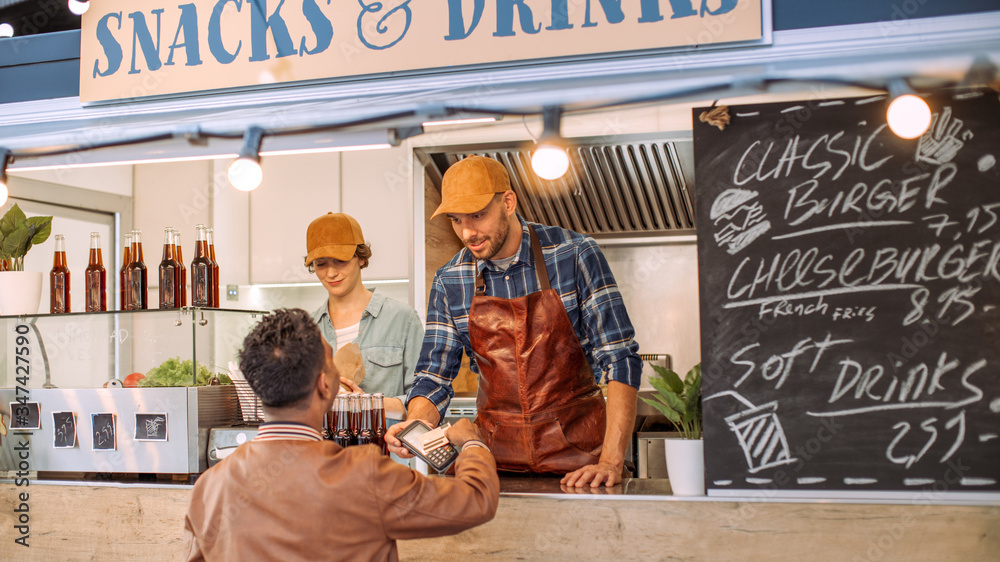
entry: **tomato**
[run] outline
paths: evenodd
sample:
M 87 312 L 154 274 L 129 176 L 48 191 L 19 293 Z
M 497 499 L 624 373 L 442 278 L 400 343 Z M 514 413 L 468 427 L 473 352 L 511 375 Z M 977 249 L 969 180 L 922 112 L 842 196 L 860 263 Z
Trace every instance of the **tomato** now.
M 124 387 L 138 387 L 139 383 L 141 379 L 145 378 L 145 374 L 141 373 L 132 373 L 125 377 L 123 384 Z

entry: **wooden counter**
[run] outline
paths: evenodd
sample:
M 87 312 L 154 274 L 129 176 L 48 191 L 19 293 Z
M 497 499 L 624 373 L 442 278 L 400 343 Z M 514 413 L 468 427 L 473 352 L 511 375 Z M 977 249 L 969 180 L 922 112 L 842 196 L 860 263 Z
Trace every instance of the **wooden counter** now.
M 399 542 L 402 560 L 467 560 L 471 558 L 501 560 L 751 560 L 995 560 L 1000 548 L 1000 505 L 883 504 L 825 501 L 740 501 L 705 498 L 689 499 L 620 493 L 636 486 L 594 494 L 531 493 L 523 485 L 506 481 L 497 516 L 492 522 L 453 537 Z M 32 481 L 26 488 L 7 481 L 0 483 L 1 560 L 177 560 L 181 558 L 183 519 L 190 492 L 190 485 L 55 484 Z M 13 528 L 18 493 L 29 492 L 30 537 L 28 549 L 14 543 L 17 533 Z

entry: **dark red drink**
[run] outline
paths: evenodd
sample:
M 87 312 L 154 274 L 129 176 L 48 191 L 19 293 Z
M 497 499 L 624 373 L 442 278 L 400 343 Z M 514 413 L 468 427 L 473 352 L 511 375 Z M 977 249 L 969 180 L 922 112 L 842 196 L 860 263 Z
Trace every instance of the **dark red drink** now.
M 351 445 L 353 440 L 350 428 L 350 419 L 348 401 L 347 395 L 340 394 L 336 397 L 333 415 L 334 419 L 334 423 L 330 430 L 334 441 L 339 445 L 343 447 L 347 447 Z
M 93 231 L 91 235 L 91 241 L 88 267 L 85 271 L 85 312 L 107 311 L 106 271 L 104 266 L 99 233 Z
M 387 445 L 385 439 L 386 429 L 386 424 L 384 406 L 384 395 L 381 393 L 377 393 L 372 396 L 372 425 L 377 439 L 376 443 L 382 451 L 383 456 L 388 454 Z
M 130 293 L 130 278 L 128 266 L 131 262 L 131 252 L 132 234 L 130 233 L 125 236 L 122 265 L 119 271 L 120 310 L 131 310 Z
M 378 445 L 378 437 L 374 430 L 373 419 L 372 396 L 364 393 L 361 397 L 361 414 L 359 420 L 359 427 L 357 440 L 359 445 L 372 444 Z
M 65 240 L 63 235 L 55 235 L 55 250 L 53 264 L 50 274 L 50 313 L 67 313 L 71 311 L 70 292 L 70 273 L 67 263 L 65 248 Z

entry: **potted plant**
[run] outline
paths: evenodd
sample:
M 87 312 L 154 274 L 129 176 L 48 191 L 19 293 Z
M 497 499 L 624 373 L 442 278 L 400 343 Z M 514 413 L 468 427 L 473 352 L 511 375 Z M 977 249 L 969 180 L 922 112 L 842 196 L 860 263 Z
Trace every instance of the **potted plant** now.
M 701 377 L 700 362 L 690 369 L 683 380 L 673 370 L 656 365 L 651 365 L 658 376 L 649 378 L 650 382 L 657 392 L 652 399 L 642 398 L 642 400 L 662 413 L 676 427 L 680 434 L 678 439 L 667 438 L 664 442 L 668 475 L 674 495 L 693 496 L 705 494 L 704 477 L 704 462 L 702 430 Z
M 33 245 L 40 244 L 47 240 L 51 232 L 51 216 L 27 217 L 16 203 L 0 218 L 0 314 L 5 315 L 36 314 L 40 303 L 42 280 L 42 272 L 24 272 L 24 258 Z

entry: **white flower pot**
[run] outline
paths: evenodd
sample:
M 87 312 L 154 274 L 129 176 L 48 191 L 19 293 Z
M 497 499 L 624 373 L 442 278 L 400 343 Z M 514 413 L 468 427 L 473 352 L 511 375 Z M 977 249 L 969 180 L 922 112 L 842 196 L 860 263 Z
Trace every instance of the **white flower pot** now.
M 0 315 L 8 316 L 37 314 L 39 309 L 42 285 L 42 272 L 28 271 L 5 271 L 0 273 Z
M 664 439 L 664 445 L 669 482 L 674 495 L 681 496 L 705 496 L 703 439 Z

